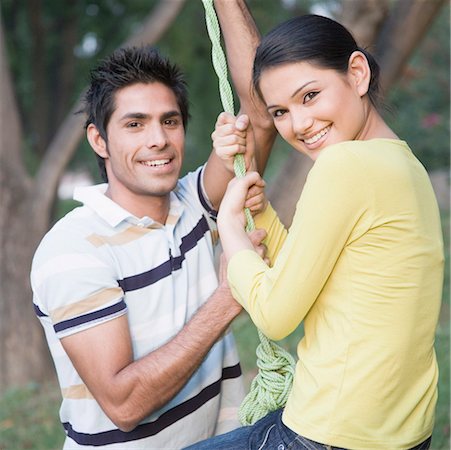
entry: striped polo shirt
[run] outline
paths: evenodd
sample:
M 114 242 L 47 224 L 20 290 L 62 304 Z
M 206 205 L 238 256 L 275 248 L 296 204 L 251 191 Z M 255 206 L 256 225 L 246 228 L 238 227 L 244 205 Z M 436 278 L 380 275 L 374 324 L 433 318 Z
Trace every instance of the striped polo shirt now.
M 147 217 L 137 218 L 105 196 L 106 184 L 76 189 L 74 198 L 84 204 L 65 215 L 44 237 L 35 254 L 31 275 L 35 311 L 43 326 L 56 369 L 63 397 L 60 417 L 67 435 L 64 449 L 100 447 L 111 449 L 178 449 L 205 438 L 228 431 L 238 426 L 237 409 L 244 395 L 240 365 L 232 333 L 227 333 L 212 348 L 202 364 L 178 394 L 166 405 L 148 417 L 132 431 L 124 432 L 118 429 L 104 413 L 82 381 L 60 343 L 61 338 L 127 314 L 135 359 L 143 357 L 172 339 L 213 292 L 218 284 L 215 255 L 217 236 L 214 211 L 210 209 L 202 188 L 202 168 L 181 178 L 170 196 L 170 210 L 166 223 L 162 225 Z

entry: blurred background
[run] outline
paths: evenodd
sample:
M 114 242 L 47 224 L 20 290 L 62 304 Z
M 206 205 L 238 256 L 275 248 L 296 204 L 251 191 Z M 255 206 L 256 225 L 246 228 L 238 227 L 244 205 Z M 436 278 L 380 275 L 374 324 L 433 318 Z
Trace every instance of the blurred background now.
M 0 45 L 0 333 L 0 450 L 59 449 L 65 437 L 58 416 L 60 393 L 40 325 L 34 314 L 28 277 L 32 255 L 41 238 L 54 222 L 77 204 L 71 199 L 74 186 L 99 182 L 95 158 L 84 137 L 83 116 L 75 113 L 80 109 L 79 99 L 88 83 L 89 71 L 103 57 L 121 45 L 151 43 L 184 69 L 188 83 L 192 118 L 188 126 L 184 174 L 205 161 L 211 149 L 210 135 L 221 108 L 217 79 L 211 64 L 211 45 L 206 30 L 201 0 L 1 0 Z M 247 0 L 260 32 L 264 33 L 283 20 L 296 15 L 312 12 L 333 17 L 349 27 L 361 46 L 369 49 L 380 62 L 386 106 L 383 113 L 388 123 L 410 146 L 429 172 L 441 209 L 447 263 L 442 310 L 436 336 L 436 348 L 440 366 L 439 398 L 432 450 L 450 449 L 450 331 L 449 250 L 450 72 L 450 3 L 443 0 Z M 265 174 L 270 199 L 288 227 L 311 162 L 278 139 Z M 259 342 L 256 329 L 243 313 L 233 324 L 247 383 L 255 376 L 255 350 Z M 302 332 L 302 326 L 280 344 L 294 354 L 296 345 Z

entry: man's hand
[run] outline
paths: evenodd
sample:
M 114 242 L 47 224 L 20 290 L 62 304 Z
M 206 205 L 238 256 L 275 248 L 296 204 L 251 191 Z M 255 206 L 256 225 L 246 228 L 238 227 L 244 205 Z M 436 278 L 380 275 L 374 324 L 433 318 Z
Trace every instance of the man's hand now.
M 254 153 L 254 141 L 252 128 L 248 116 L 243 114 L 236 117 L 230 113 L 222 112 L 218 117 L 212 137 L 214 151 L 223 162 L 230 172 L 234 172 L 233 164 L 234 158 L 236 154 L 244 154 L 246 170 L 255 166 L 252 164 Z
M 264 189 L 266 184 L 264 180 L 260 179 L 259 183 L 254 185 L 249 188 L 245 202 L 244 207 L 249 209 L 253 217 L 265 210 L 268 203 L 265 193 Z
M 230 303 L 229 309 L 231 313 L 235 313 L 235 316 L 241 312 L 243 308 L 233 297 L 227 281 L 227 261 L 223 252 L 220 256 L 219 273 L 219 285 L 217 289 L 222 292 L 222 297 L 226 303 Z

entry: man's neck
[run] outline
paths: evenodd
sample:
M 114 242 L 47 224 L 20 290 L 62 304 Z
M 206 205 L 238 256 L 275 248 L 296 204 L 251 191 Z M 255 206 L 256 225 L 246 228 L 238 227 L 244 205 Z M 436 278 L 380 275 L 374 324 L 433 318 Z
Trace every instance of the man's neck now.
M 149 217 L 153 220 L 165 225 L 165 223 L 169 213 L 170 205 L 170 193 L 163 196 L 154 196 L 134 194 L 125 196 L 113 191 L 110 186 L 106 190 L 105 195 L 120 206 L 138 218 L 141 218 L 145 216 Z

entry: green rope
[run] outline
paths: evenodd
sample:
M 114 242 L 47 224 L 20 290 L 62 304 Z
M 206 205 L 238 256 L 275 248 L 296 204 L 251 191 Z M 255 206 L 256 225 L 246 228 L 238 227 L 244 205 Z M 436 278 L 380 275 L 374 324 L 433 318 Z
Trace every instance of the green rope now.
M 213 0 L 202 0 L 203 2 L 206 14 L 206 22 L 208 33 L 212 43 L 212 58 L 213 66 L 218 77 L 220 97 L 224 111 L 234 114 L 234 106 L 232 89 L 228 81 L 228 70 L 226 62 L 226 58 L 221 46 L 220 39 L 220 28 L 213 4 Z M 237 154 L 234 159 L 234 170 L 237 177 L 243 177 L 246 173 L 244 156 L 241 154 Z M 246 231 L 251 231 L 255 228 L 252 216 L 248 208 L 245 208 L 246 223 Z
M 268 413 L 285 406 L 293 382 L 295 362 L 291 354 L 267 338 L 259 329 L 260 345 L 256 349 L 258 373 L 252 382 L 250 391 L 241 404 L 238 414 L 240 422 L 244 425 L 251 425 Z M 228 81 L 228 71 L 225 56 L 221 46 L 220 29 L 213 4 L 213 0 L 202 0 L 205 9 L 207 29 L 212 45 L 212 60 L 214 68 L 219 80 L 220 97 L 224 111 L 234 114 L 233 95 L 231 87 Z M 244 155 L 237 154 L 234 159 L 234 169 L 236 177 L 242 177 L 246 173 Z M 256 228 L 250 211 L 246 207 L 245 211 L 247 223 L 245 231 L 251 231 Z

